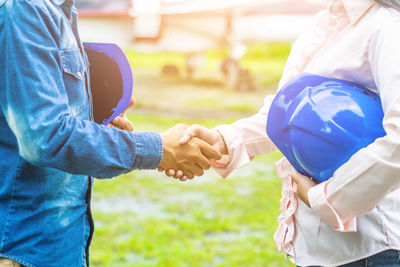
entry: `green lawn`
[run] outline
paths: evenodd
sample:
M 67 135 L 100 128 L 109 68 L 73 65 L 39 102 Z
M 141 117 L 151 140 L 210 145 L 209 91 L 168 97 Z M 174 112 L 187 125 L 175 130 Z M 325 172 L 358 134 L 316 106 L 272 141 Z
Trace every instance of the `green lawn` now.
M 263 87 L 268 87 L 279 81 L 285 64 L 292 46 L 288 43 L 271 43 L 269 44 L 253 44 L 248 46 L 245 54 L 240 60 L 240 65 L 245 69 L 249 70 L 257 79 Z M 185 71 L 185 66 L 186 54 L 177 52 L 163 52 L 143 53 L 132 50 L 126 50 L 125 52 L 134 70 L 141 69 L 155 69 L 160 70 L 165 65 L 174 65 L 181 71 Z M 205 61 L 200 71 L 204 75 L 212 77 L 212 74 L 218 73 L 222 61 L 229 56 L 229 48 L 222 48 L 208 51 L 203 53 Z
M 187 182 L 179 182 L 155 171 L 136 171 L 117 178 L 94 182 L 93 211 L 96 228 L 91 250 L 91 258 L 92 266 L 139 266 L 204 267 L 208 266 L 251 267 L 266 267 L 293 266 L 283 255 L 277 252 L 273 240 L 273 234 L 277 225 L 277 217 L 279 213 L 280 183 L 275 174 L 274 163 L 281 156 L 279 152 L 257 158 L 252 164 L 235 172 L 226 180 L 220 178 L 211 169 L 203 176 Z M 161 132 L 179 122 L 198 123 L 211 127 L 223 123 L 228 123 L 236 119 L 212 119 L 170 118 L 170 116 L 153 116 L 134 113 L 129 117 L 139 131 L 149 130 Z

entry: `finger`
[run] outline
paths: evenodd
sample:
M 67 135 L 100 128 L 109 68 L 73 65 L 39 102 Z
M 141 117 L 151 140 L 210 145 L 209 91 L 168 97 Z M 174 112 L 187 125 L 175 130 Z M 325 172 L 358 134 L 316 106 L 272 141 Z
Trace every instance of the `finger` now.
M 192 132 L 187 132 L 186 129 L 179 141 L 180 144 L 182 145 L 187 143 L 194 135 Z
M 190 158 L 191 161 L 197 165 L 197 167 L 201 168 L 202 170 L 206 170 L 210 169 L 211 165 L 209 160 L 200 152 L 202 151 L 198 151 L 197 153 L 192 155 Z
M 222 155 L 212 146 L 205 142 L 201 140 L 198 141 L 201 141 L 199 145 L 201 150 L 202 154 L 209 159 L 213 159 L 217 160 L 221 159 Z
M 192 164 L 190 167 L 190 171 L 196 176 L 202 176 L 204 173 L 204 169 L 202 168 L 197 164 Z M 194 177 L 189 178 L 191 177 L 188 178 L 192 179 Z
M 135 129 L 132 123 L 128 120 L 129 124 L 128 122 L 128 126 L 129 128 L 127 130 L 132 132 L 136 130 Z
M 114 118 L 109 124 L 106 125 L 112 128 L 120 129 L 119 124 L 120 124 L 119 119 L 119 117 Z
M 157 170 L 160 172 L 163 172 L 164 170 L 164 169 L 160 167 L 159 166 Z
M 182 171 L 180 170 L 178 170 L 175 175 L 174 177 L 176 178 L 180 178 L 179 179 L 183 177 L 184 176 Z
M 111 123 L 110 123 L 106 125 L 107 127 L 115 129 L 119 129 Z
M 171 169 L 170 169 L 166 171 L 166 175 L 169 176 L 175 176 L 175 170 Z
M 114 118 L 111 123 L 115 125 L 116 126 L 118 126 L 120 122 L 120 117 L 118 116 Z
M 297 172 L 292 172 L 290 175 L 297 185 L 302 187 L 308 189 L 316 185 L 316 184 L 311 178 L 301 174 Z
M 133 131 L 133 125 L 128 119 L 126 116 L 122 117 L 118 116 L 111 122 L 120 129 L 122 130 Z
M 229 162 L 222 162 L 211 159 L 210 162 L 212 167 L 215 168 L 226 168 L 229 164 Z
M 195 174 L 191 171 L 188 170 L 184 172 L 184 176 L 182 178 L 186 179 L 190 179 L 194 178 Z
M 125 116 L 128 110 L 133 107 L 135 102 L 135 98 L 132 97 L 128 106 L 121 114 L 123 116 Z
M 301 174 L 297 172 L 293 172 L 295 173 L 291 173 L 290 175 L 297 185 L 296 195 L 308 206 L 310 207 L 309 199 L 308 196 L 308 192 L 315 184 L 310 178 Z
M 182 136 L 179 141 L 181 145 L 186 144 L 188 141 L 194 137 L 200 137 L 201 133 L 200 132 L 200 127 L 197 125 L 191 125 L 185 130 Z
M 130 103 L 128 107 L 128 109 L 133 107 L 135 103 L 135 101 L 136 101 L 134 97 L 132 97 L 130 101 Z
M 186 180 L 191 180 L 195 178 L 197 176 L 195 176 L 191 178 L 186 178 Z M 199 177 L 203 175 L 197 175 Z

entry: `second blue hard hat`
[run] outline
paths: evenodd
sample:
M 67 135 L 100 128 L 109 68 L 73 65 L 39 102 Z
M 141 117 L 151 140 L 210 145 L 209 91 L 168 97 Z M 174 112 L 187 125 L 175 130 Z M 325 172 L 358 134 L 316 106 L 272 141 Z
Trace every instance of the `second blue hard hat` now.
M 301 74 L 282 87 L 275 97 L 270 108 L 267 121 L 267 133 L 269 137 L 297 171 L 305 175 L 312 177 L 321 182 L 330 178 L 336 169 L 349 160 L 352 155 L 360 149 L 368 145 L 378 138 L 386 135 L 382 125 L 383 113 L 379 96 L 374 92 L 361 85 L 348 81 L 311 74 Z
M 118 45 L 110 43 L 95 43 L 85 42 L 83 44 L 89 60 L 90 68 L 90 86 L 93 103 L 93 111 L 94 119 L 97 123 L 106 125 L 123 112 L 128 107 L 131 102 L 133 91 L 133 73 L 129 62 L 124 52 Z

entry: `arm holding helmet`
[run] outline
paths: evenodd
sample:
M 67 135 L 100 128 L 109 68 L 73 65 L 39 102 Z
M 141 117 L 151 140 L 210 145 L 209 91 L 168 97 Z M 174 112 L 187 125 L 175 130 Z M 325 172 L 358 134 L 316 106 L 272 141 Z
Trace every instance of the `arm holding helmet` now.
M 308 198 L 311 208 L 325 221 L 339 230 L 356 230 L 354 223 L 352 229 L 345 227 L 357 218 L 374 208 L 384 197 L 400 187 L 400 73 L 400 20 L 394 20 L 380 29 L 372 36 L 368 60 L 370 65 L 373 78 L 379 91 L 384 113 L 383 126 L 388 135 L 377 139 L 371 144 L 355 153 L 347 162 L 337 169 L 332 178 L 314 187 L 303 186 L 299 195 L 306 195 L 305 200 Z M 294 175 L 299 181 L 303 181 L 304 177 Z

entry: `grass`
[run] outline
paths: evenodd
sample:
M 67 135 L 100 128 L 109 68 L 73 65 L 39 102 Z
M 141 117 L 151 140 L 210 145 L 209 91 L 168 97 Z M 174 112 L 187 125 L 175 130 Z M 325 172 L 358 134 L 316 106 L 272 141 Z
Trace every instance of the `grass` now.
M 276 251 L 273 241 L 273 234 L 277 225 L 277 217 L 279 213 L 280 180 L 275 177 L 274 162 L 281 156 L 280 152 L 259 157 L 250 165 L 233 173 L 228 179 L 222 179 L 210 170 L 202 177 L 186 182 L 178 182 L 155 171 L 136 171 L 110 180 L 96 181 L 94 185 L 93 208 L 96 228 L 91 250 L 91 264 L 96 267 L 110 266 L 167 267 L 203 267 L 207 266 L 252 267 L 278 267 L 292 266 L 284 256 Z M 210 127 L 223 123 L 230 123 L 236 119 L 194 119 L 186 117 L 154 116 L 145 114 L 133 113 L 129 116 L 138 131 L 148 130 L 161 132 L 179 122 L 190 124 L 197 123 Z
M 184 107 L 188 109 L 201 109 L 206 110 L 211 108 L 209 107 L 213 107 L 213 110 L 222 112 L 224 111 L 228 111 L 242 113 L 253 113 L 257 112 L 253 103 L 248 100 L 244 99 L 243 101 L 231 103 L 226 99 L 210 97 L 202 97 L 200 98 L 194 98 L 196 99 L 186 101 Z M 224 94 L 229 95 L 229 92 Z
M 272 43 L 268 44 L 253 44 L 248 46 L 246 53 L 240 60 L 240 65 L 255 75 L 260 77 L 262 85 L 266 87 L 278 82 L 282 72 L 291 48 L 290 43 Z M 175 65 L 183 73 L 185 69 L 186 54 L 177 52 L 164 52 L 142 53 L 131 50 L 125 51 L 133 69 L 153 69 L 160 70 L 165 65 Z M 223 60 L 229 56 L 229 50 L 226 48 L 221 48 L 208 51 L 203 53 L 205 61 L 201 71 L 208 74 L 219 72 L 219 68 Z
M 143 53 L 130 50 L 125 51 L 125 52 L 131 64 L 133 69 L 159 69 L 163 66 L 169 64 L 173 64 L 183 70 L 185 65 L 185 54 L 181 53 L 169 53 L 165 52 L 155 53 Z

